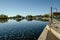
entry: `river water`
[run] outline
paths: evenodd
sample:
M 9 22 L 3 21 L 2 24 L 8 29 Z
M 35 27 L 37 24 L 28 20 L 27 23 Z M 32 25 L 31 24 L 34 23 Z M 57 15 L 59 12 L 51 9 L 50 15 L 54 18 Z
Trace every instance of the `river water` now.
M 8 20 L 0 21 L 0 40 L 37 40 L 44 28 L 48 22 L 44 21 L 31 20 L 27 20 L 23 19 L 25 20 Z

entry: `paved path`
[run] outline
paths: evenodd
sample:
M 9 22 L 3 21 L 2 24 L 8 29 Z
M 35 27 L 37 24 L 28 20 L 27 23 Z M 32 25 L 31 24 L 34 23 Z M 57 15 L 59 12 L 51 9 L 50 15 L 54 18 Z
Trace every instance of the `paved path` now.
M 49 25 L 50 30 L 52 31 L 47 33 L 50 33 L 49 36 L 51 33 L 54 37 L 51 37 L 54 38 L 55 37 L 56 38 L 60 40 L 60 21 L 59 21 L 55 19 L 53 19 L 53 24 Z M 48 35 L 49 34 L 47 34 L 47 35 Z M 56 36 L 54 36 L 54 35 L 55 35 Z
M 53 26 L 51 27 L 51 26 L 49 27 L 49 25 L 47 25 L 38 39 L 38 40 L 60 40 L 60 34 L 54 28 Z M 50 27 L 51 27 L 51 28 Z M 53 27 L 53 28 L 52 27 Z
M 59 40 L 52 32 L 48 31 L 46 38 L 46 40 Z
M 38 39 L 39 40 L 60 40 L 60 21 L 58 21 L 54 19 L 53 20 L 53 24 L 49 25 L 47 25 Z
M 53 20 L 53 24 L 50 26 L 52 26 L 52 30 L 53 28 L 56 32 L 60 33 L 60 21 L 58 21 L 54 19 Z

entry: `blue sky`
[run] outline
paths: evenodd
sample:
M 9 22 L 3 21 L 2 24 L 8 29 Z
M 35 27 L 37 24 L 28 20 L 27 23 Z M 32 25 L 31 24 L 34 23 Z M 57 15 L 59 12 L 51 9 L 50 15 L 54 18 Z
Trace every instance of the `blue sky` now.
M 18 14 L 23 16 L 30 15 L 36 15 L 45 14 L 50 12 L 50 6 L 52 6 L 58 9 L 59 12 L 60 10 L 60 0 L 0 0 L 0 14 L 4 14 L 9 16 L 13 16 L 18 15 Z M 53 10 L 55 11 L 54 8 Z

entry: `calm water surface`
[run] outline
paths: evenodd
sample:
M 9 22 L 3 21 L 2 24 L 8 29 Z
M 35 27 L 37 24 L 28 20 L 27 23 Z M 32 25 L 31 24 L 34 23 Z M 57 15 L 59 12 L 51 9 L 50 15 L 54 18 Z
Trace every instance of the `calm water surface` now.
M 38 21 L 33 20 L 31 21 L 23 20 L 19 21 L 13 20 L 8 20 L 7 22 L 1 23 L 0 21 L 0 40 L 37 40 L 39 36 L 48 22 Z

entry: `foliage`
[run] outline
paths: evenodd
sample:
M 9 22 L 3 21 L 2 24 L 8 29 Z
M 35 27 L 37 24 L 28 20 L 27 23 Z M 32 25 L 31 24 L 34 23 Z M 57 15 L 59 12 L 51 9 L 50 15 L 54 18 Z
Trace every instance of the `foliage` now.
M 32 19 L 32 15 L 27 15 L 26 18 L 28 19 Z
M 4 18 L 8 18 L 8 16 L 3 14 L 1 14 L 0 17 L 0 19 Z
M 21 18 L 21 16 L 20 15 L 16 15 L 16 18 Z
M 44 17 L 49 18 L 49 16 L 50 15 L 46 14 L 41 17 Z

